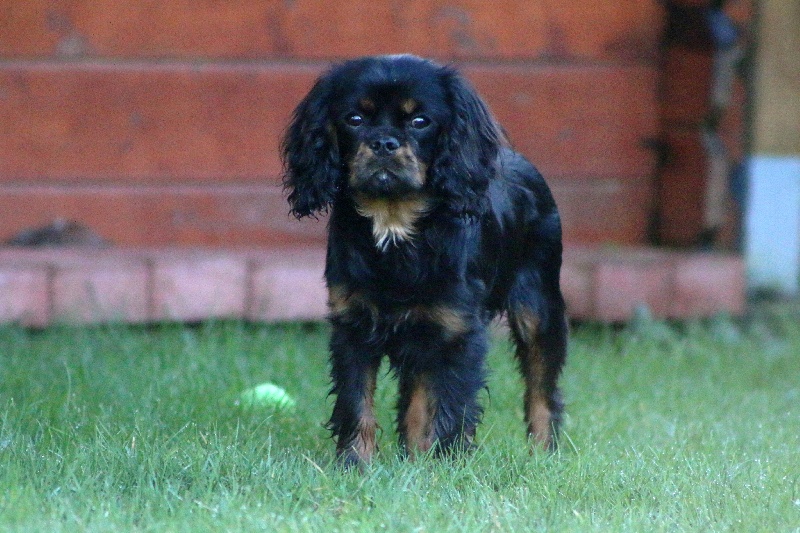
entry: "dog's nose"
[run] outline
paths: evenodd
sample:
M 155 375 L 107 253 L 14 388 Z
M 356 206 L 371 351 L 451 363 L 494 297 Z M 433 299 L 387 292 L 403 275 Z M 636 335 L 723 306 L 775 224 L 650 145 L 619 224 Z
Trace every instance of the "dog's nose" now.
M 369 143 L 370 148 L 376 155 L 389 155 L 395 152 L 400 147 L 400 143 L 396 138 L 389 136 L 385 136 L 380 138 L 376 139 Z

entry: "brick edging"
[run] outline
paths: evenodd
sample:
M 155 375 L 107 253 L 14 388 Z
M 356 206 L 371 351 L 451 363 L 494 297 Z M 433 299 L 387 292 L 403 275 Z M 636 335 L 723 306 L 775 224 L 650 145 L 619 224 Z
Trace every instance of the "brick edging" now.
M 143 323 L 166 321 L 192 322 L 212 318 L 237 318 L 262 321 L 317 319 L 324 316 L 326 299 L 322 274 L 324 251 L 317 248 L 291 248 L 268 250 L 134 249 L 82 250 L 78 249 L 34 250 L 3 248 L 0 254 L 0 323 L 16 322 L 26 326 L 40 327 L 59 322 L 80 323 L 115 322 Z
M 324 251 L 321 247 L 290 247 L 269 249 L 143 249 L 131 248 L 87 249 L 34 249 L 0 248 L 0 323 L 19 323 L 26 326 L 41 327 L 60 322 L 81 323 L 123 322 L 142 323 L 169 321 L 195 322 L 212 318 L 230 318 L 256 321 L 315 320 L 326 316 L 326 292 L 323 281 Z M 650 248 L 608 248 L 571 246 L 565 250 L 562 286 L 572 318 L 617 322 L 627 320 L 638 306 L 646 305 L 654 316 L 676 318 L 709 316 L 719 312 L 741 314 L 745 306 L 745 281 L 743 260 L 738 256 L 667 251 Z

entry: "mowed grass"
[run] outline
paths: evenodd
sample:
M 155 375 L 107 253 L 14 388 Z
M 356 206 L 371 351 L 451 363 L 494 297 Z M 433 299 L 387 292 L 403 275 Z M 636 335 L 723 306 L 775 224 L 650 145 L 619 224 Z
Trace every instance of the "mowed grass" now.
M 326 343 L 329 329 L 322 325 L 267 326 L 223 323 L 196 326 L 56 328 L 37 333 L 14 328 L 0 329 L 0 531 L 627 531 L 800 531 L 800 326 L 796 315 L 778 312 L 740 323 L 723 319 L 680 325 L 644 321 L 622 330 L 587 325 L 574 330 L 563 386 L 569 409 L 559 453 L 528 452 L 523 434 L 520 384 L 507 341 L 497 334 L 490 357 L 491 376 L 477 452 L 457 460 L 399 460 L 394 430 L 394 382 L 385 372 L 378 386 L 381 452 L 367 472 L 341 472 L 332 464 L 333 446 L 323 425 L 329 413 Z M 293 412 L 244 411 L 234 403 L 240 391 L 266 380 L 282 385 L 298 402 Z

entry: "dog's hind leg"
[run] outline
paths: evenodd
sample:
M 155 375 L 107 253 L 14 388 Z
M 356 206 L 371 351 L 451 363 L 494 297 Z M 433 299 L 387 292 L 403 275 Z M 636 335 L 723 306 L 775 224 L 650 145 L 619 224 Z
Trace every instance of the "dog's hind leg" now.
M 563 406 L 557 382 L 566 358 L 567 330 L 563 300 L 560 294 L 542 298 L 542 293 L 536 290 L 536 299 L 516 299 L 508 309 L 510 327 L 516 347 L 516 356 L 525 383 L 524 404 L 524 413 L 528 436 L 533 443 L 549 450 L 554 450 L 557 445 L 557 435 L 562 416 Z

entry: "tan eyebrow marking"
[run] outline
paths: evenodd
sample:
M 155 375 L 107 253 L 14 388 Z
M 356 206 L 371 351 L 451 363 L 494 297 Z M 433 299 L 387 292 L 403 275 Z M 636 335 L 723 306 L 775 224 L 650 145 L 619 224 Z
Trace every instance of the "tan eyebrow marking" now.
M 363 98 L 359 101 L 359 105 L 363 111 L 370 112 L 375 112 L 376 108 L 375 102 L 368 98 Z
M 404 113 L 408 114 L 412 114 L 418 107 L 418 102 L 412 98 L 409 98 L 401 102 L 401 109 Z

